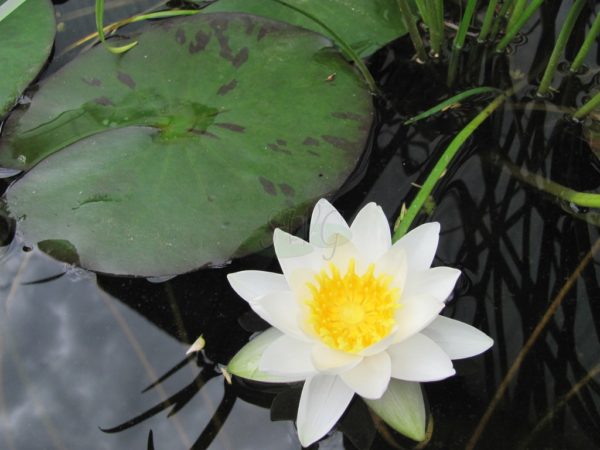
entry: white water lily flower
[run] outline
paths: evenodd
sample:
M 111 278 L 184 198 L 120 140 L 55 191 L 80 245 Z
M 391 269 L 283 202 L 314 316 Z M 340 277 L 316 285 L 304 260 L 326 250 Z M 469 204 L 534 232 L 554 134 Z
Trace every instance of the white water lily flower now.
M 416 382 L 441 380 L 455 374 L 451 360 L 474 356 L 488 349 L 494 343 L 487 335 L 468 325 L 439 315 L 460 274 L 459 270 L 447 267 L 430 268 L 437 248 L 440 228 L 439 223 L 429 223 L 418 227 L 392 245 L 389 225 L 381 208 L 373 203 L 366 204 L 349 227 L 334 206 L 325 200 L 320 200 L 313 211 L 308 242 L 279 230 L 274 233 L 274 246 L 283 274 L 257 271 L 244 271 L 230 274 L 228 279 L 235 291 L 250 304 L 254 311 L 277 330 L 269 329 L 271 340 L 260 357 L 259 369 L 281 381 L 305 381 L 301 396 L 297 419 L 298 434 L 302 445 L 307 446 L 324 436 L 341 417 L 355 393 L 367 399 L 378 399 L 384 394 L 392 378 Z

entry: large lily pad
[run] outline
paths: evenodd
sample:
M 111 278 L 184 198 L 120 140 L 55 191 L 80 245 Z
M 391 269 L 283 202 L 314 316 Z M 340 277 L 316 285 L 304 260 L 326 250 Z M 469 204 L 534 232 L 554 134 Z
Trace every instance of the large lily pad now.
M 26 0 L 0 22 L 0 118 L 13 106 L 19 96 L 27 86 L 36 76 L 44 64 L 52 48 L 55 35 L 55 21 L 53 8 L 49 0 Z M 9 0 L 0 0 L 0 7 L 4 6 L 8 7 Z
M 396 0 L 286 0 L 287 3 L 307 12 L 329 26 L 333 30 L 362 57 L 367 57 L 391 41 L 406 34 L 407 31 Z M 330 34 L 313 20 L 285 6 L 270 0 L 219 0 L 207 7 L 204 11 L 215 12 L 243 12 L 255 14 L 297 25 L 326 35 Z
M 6 192 L 8 206 L 26 240 L 59 258 L 102 272 L 148 276 L 159 276 L 180 273 L 211 263 L 219 264 L 233 257 L 271 245 L 272 226 L 287 226 L 319 197 L 336 189 L 352 171 L 363 150 L 372 118 L 372 100 L 363 80 L 325 38 L 310 31 L 258 17 L 239 14 L 208 14 L 156 23 L 136 38 L 140 44 L 124 55 L 113 55 L 100 46 L 85 54 L 42 83 L 29 108 L 18 118 L 14 113 L 9 119 L 0 152 L 2 164 L 15 168 L 33 168 Z

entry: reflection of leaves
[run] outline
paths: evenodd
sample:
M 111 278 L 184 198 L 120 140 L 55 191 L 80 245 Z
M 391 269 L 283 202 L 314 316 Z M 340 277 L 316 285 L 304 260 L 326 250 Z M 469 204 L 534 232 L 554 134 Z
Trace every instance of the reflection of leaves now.
M 155 415 L 169 408 L 168 417 L 172 416 L 182 409 L 206 384 L 211 379 L 218 376 L 213 364 L 202 362 L 203 368 L 193 381 L 176 393 L 152 407 L 137 416 L 111 428 L 100 428 L 104 433 L 116 433 L 121 432 L 140 424 Z M 225 383 L 223 397 L 212 417 L 200 435 L 190 448 L 190 450 L 198 450 L 208 448 L 225 422 L 235 403 L 236 397 L 231 386 Z M 150 389 L 154 388 L 192 361 L 191 357 L 178 363 L 141 392 L 146 392 Z M 153 433 L 150 429 L 147 446 L 148 450 L 154 449 Z

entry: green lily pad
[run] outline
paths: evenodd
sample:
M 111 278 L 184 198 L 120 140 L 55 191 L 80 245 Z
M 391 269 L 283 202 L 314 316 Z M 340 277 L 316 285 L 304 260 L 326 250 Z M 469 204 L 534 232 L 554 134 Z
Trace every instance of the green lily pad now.
M 362 57 L 366 57 L 393 40 L 406 34 L 407 31 L 396 0 L 286 0 L 286 2 L 310 14 L 326 24 L 333 30 Z M 323 34 L 328 35 L 327 31 L 311 19 L 287 7 L 270 0 L 220 0 L 203 9 L 208 12 L 244 12 L 263 16 L 300 26 Z
M 43 66 L 51 51 L 55 35 L 55 21 L 53 8 L 49 0 L 25 0 L 4 18 L 0 23 L 0 65 L 2 74 L 0 78 L 0 118 L 13 107 L 18 97 L 37 75 Z M 0 0 L 0 7 L 8 8 L 16 0 Z
M 365 146 L 373 112 L 372 99 L 361 78 L 324 37 L 304 29 L 259 17 L 240 14 L 207 14 L 155 23 L 135 38 L 140 43 L 124 55 L 114 55 L 97 46 L 43 82 L 28 109 L 8 118 L 0 145 L 0 165 L 31 170 L 6 191 L 7 205 L 25 239 L 31 243 L 44 242 L 44 251 L 99 272 L 147 276 L 161 276 L 181 273 L 210 264 L 217 264 L 271 245 L 273 226 L 287 228 L 319 198 L 337 189 L 353 170 Z

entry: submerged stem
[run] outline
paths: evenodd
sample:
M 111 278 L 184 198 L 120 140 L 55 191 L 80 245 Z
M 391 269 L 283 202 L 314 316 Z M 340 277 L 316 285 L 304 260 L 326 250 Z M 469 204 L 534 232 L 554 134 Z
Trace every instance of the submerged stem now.
M 576 0 L 571 8 L 559 34 L 556 43 L 552 52 L 547 66 L 538 89 L 538 95 L 542 95 L 547 94 L 550 88 L 552 80 L 558 65 L 559 59 L 562 54 L 573 29 L 574 25 L 586 2 L 586 0 Z
M 418 30 L 416 26 L 415 21 L 409 6 L 407 0 L 397 0 L 397 3 L 401 12 L 404 21 L 414 46 L 417 54 L 418 59 L 424 62 L 427 60 L 427 55 L 424 46 L 423 41 Z

